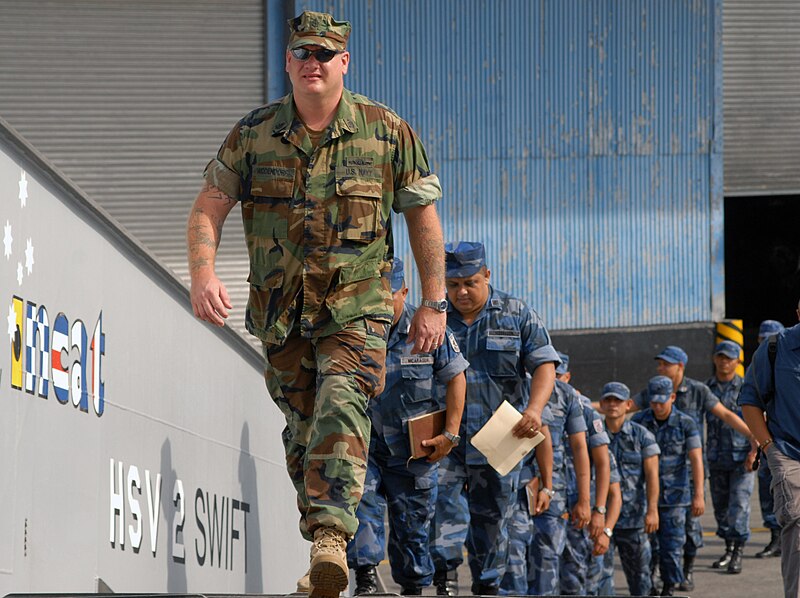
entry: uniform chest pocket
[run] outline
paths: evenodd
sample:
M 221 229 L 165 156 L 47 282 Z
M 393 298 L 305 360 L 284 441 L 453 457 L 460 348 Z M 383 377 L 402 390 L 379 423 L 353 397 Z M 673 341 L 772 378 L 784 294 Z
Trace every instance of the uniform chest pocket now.
M 340 239 L 369 243 L 378 238 L 382 229 L 381 222 L 381 217 L 383 182 L 380 169 L 369 167 L 353 167 L 337 166 L 335 172 L 338 215 L 336 223 L 336 228 Z
M 490 331 L 486 338 L 486 347 L 487 353 L 486 357 L 489 367 L 489 375 L 493 377 L 514 377 L 518 375 L 517 367 L 519 359 L 519 352 L 521 348 L 521 337 L 515 332 L 508 333 L 501 331 L 494 332 Z
M 254 166 L 250 191 L 253 198 L 252 232 L 256 237 L 267 238 L 284 239 L 288 237 L 289 220 L 291 204 L 294 193 L 295 177 L 296 168 L 267 165 L 262 164 Z
M 433 382 L 433 356 L 414 356 L 407 358 L 403 358 L 401 362 L 401 375 L 405 389 L 404 398 L 407 402 L 417 402 L 430 399 L 432 396 Z
M 624 450 L 619 456 L 619 461 L 621 465 L 626 466 L 633 466 L 637 468 L 642 464 L 642 454 L 634 450 Z

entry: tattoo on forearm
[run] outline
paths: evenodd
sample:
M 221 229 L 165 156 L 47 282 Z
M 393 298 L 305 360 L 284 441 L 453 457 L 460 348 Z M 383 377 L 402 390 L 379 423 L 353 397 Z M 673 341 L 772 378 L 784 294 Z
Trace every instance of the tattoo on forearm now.
M 201 206 L 196 203 L 190 214 L 187 229 L 187 238 L 189 269 L 193 273 L 202 268 L 212 265 L 220 242 L 224 220 L 217 214 L 207 211 Z M 205 183 L 200 193 L 204 200 L 209 199 L 225 202 L 224 206 L 230 208 L 236 202 L 215 187 Z

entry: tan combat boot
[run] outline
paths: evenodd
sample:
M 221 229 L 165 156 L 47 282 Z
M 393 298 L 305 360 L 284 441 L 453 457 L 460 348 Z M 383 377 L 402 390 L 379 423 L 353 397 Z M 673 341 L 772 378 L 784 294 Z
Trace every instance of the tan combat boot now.
M 347 540 L 344 533 L 332 527 L 324 527 L 316 529 L 310 554 L 311 562 L 309 578 L 310 586 L 309 597 L 314 598 L 338 598 L 340 593 L 347 587 L 349 572 L 346 557 Z
M 306 595 L 310 593 L 310 568 L 302 577 L 298 579 L 296 593 L 299 594 L 306 594 Z

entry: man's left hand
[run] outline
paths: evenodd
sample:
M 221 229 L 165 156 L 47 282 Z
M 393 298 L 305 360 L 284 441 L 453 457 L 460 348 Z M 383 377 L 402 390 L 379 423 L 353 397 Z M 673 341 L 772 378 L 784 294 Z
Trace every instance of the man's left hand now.
M 593 556 L 598 556 L 602 555 L 606 553 L 609 547 L 610 542 L 610 538 L 604 533 L 600 533 L 598 537 L 594 539 L 593 552 Z
M 408 343 L 414 343 L 412 354 L 432 352 L 440 346 L 445 341 L 446 325 L 446 313 L 440 313 L 432 309 L 425 307 L 419 307 L 416 311 L 412 319 L 408 335 Z

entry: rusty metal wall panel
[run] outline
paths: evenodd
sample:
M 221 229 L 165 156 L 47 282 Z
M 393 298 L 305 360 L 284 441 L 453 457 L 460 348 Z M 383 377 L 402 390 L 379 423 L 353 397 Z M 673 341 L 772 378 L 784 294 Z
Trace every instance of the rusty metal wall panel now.
M 800 66 L 800 4 L 794 0 L 724 0 L 724 53 L 725 189 L 726 195 L 800 194 Z
M 554 330 L 704 321 L 712 319 L 712 285 L 718 286 L 724 270 L 720 257 L 712 254 L 712 208 L 712 171 L 722 155 L 711 151 L 720 122 L 715 110 L 720 94 L 716 61 L 718 1 L 465 0 L 457 2 L 339 0 L 298 2 L 298 8 L 324 9 L 353 23 L 348 87 L 394 107 L 418 131 L 444 184 L 445 198 L 439 205 L 447 238 L 485 241 L 494 283 L 535 305 Z M 402 218 L 397 218 L 396 242 L 399 255 L 410 259 Z

